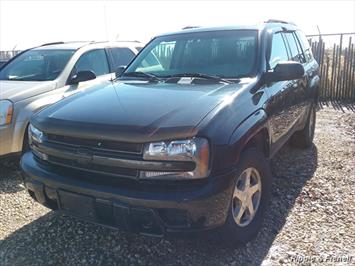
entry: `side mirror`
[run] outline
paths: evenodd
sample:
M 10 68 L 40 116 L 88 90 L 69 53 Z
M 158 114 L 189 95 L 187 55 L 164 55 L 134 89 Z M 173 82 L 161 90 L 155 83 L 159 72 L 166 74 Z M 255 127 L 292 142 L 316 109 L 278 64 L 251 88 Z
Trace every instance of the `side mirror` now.
M 272 72 L 269 72 L 265 73 L 265 82 L 267 83 L 281 81 L 299 79 L 303 77 L 304 73 L 305 73 L 304 68 L 300 63 L 292 61 L 288 61 L 286 62 L 282 62 L 278 63 Z
M 80 82 L 91 80 L 95 79 L 96 77 L 95 73 L 94 73 L 91 71 L 79 71 L 79 72 L 72 76 L 69 82 L 69 84 L 74 85 L 74 84 L 78 84 Z
M 120 66 L 115 70 L 115 72 L 116 78 L 120 77 L 123 72 L 125 71 L 126 67 L 127 66 L 122 66 L 124 65 Z

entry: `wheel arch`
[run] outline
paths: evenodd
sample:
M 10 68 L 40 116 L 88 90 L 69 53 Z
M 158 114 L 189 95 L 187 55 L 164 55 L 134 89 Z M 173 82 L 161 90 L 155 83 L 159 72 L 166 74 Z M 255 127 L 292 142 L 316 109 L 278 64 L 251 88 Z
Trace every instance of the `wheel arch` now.
M 248 148 L 252 148 L 252 147 L 256 148 L 262 152 L 266 158 L 269 158 L 270 156 L 270 145 L 269 147 L 270 140 L 269 142 L 270 137 L 267 128 L 264 127 L 258 131 L 255 135 L 253 135 L 243 147 L 242 150 L 243 151 Z
M 234 131 L 230 138 L 229 143 L 232 146 L 235 160 L 235 162 L 239 162 L 240 155 L 245 149 L 253 147 L 259 149 L 263 153 L 266 158 L 270 158 L 270 142 L 271 144 L 268 122 L 268 118 L 265 110 L 261 109 L 251 115 L 240 124 Z

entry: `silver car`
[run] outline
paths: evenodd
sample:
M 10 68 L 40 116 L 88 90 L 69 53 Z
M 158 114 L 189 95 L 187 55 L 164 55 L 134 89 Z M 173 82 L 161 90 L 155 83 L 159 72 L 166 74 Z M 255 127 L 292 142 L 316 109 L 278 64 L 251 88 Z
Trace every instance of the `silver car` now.
M 32 114 L 49 105 L 63 98 L 79 92 L 90 87 L 94 84 L 115 78 L 115 70 L 131 61 L 141 48 L 141 44 L 137 42 L 76 42 L 48 44 L 27 50 L 15 57 L 0 69 L 0 158 L 6 155 L 19 154 L 27 145 L 27 127 Z

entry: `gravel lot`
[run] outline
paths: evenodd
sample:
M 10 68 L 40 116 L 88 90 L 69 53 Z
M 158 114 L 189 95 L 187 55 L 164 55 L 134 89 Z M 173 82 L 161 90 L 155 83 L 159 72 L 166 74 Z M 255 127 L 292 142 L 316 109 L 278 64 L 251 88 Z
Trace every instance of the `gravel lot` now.
M 343 264 L 355 265 L 355 170 L 355 148 L 354 144 L 355 128 L 355 119 L 354 106 L 323 106 L 317 114 L 315 145 L 308 150 L 300 150 L 288 147 L 283 148 L 272 162 L 274 181 L 270 211 L 267 215 L 263 228 L 256 239 L 243 247 L 233 248 L 220 247 L 218 244 L 199 239 L 176 239 L 168 240 L 139 236 L 105 228 L 52 212 L 36 203 L 28 196 L 21 183 L 20 175 L 14 164 L 1 162 L 0 169 L 0 265 L 153 265 L 256 265 L 295 264 L 299 262 L 317 264 L 323 259 L 330 265 L 342 259 Z

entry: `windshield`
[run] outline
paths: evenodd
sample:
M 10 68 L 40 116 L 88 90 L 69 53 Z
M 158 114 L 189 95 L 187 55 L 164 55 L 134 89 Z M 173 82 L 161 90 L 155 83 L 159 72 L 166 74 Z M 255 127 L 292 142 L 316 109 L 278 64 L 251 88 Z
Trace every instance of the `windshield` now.
M 152 74 L 161 77 L 166 77 L 188 73 L 196 73 L 208 75 L 212 75 L 227 78 L 237 78 L 252 75 L 256 59 L 257 45 L 257 30 L 223 30 L 225 31 L 200 32 L 163 36 L 155 39 L 145 47 L 128 68 L 125 72 L 142 72 Z
M 69 60 L 73 54 L 74 54 L 75 50 L 57 50 L 50 49 L 46 50 L 30 50 L 20 55 L 0 70 L 0 80 L 34 81 L 47 81 L 56 79 L 62 71 Z

